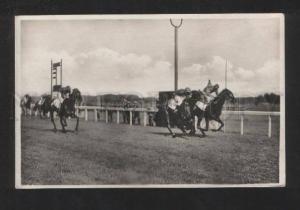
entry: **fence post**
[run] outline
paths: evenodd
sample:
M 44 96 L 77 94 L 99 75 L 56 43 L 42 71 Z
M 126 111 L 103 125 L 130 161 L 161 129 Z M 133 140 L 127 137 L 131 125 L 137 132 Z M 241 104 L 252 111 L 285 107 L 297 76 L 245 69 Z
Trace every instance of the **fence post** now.
M 241 118 L 241 135 L 245 134 L 244 133 L 244 116 L 242 113 Z
M 268 126 L 268 137 L 271 138 L 272 122 L 271 121 L 271 115 L 268 116 L 269 121 Z
M 121 123 L 120 122 L 119 115 L 120 117 L 120 112 L 121 111 L 117 110 L 117 124 Z
M 130 125 L 132 125 L 132 111 L 130 111 Z
M 147 126 L 147 113 L 145 110 L 143 113 L 143 126 Z
M 105 122 L 108 123 L 108 110 L 105 110 Z
M 97 109 L 94 109 L 94 117 L 96 123 L 98 121 L 97 114 Z
M 88 121 L 88 111 L 86 107 L 85 110 L 85 121 Z

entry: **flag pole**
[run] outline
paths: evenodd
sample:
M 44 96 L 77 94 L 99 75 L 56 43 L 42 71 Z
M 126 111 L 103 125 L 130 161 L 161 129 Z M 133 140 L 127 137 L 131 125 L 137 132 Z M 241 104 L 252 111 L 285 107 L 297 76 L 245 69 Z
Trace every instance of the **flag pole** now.
M 227 58 L 226 60 L 225 73 L 225 88 L 227 88 Z
M 53 81 L 52 74 L 52 69 L 53 63 L 51 58 L 51 63 L 50 74 L 51 82 L 51 86 L 50 91 L 51 89 L 50 93 L 51 91 L 51 99 L 53 94 L 52 91 L 52 79 Z
M 227 90 L 227 60 L 226 58 L 225 71 L 225 87 Z M 224 115 L 224 132 L 226 132 L 226 119 Z M 225 111 L 227 111 L 227 104 L 225 100 Z
M 60 77 L 60 84 L 62 87 L 62 58 L 61 60 L 61 69 L 60 74 L 61 72 Z

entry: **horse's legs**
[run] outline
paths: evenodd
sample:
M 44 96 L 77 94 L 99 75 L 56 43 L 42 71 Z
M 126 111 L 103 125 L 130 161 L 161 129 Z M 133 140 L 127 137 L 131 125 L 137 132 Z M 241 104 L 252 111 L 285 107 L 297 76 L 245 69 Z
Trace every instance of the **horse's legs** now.
M 167 123 L 167 127 L 169 131 L 173 138 L 177 137 L 176 136 L 176 135 L 172 130 L 170 124 L 170 118 L 169 114 L 167 110 L 165 110 L 166 121 Z
M 183 133 L 185 136 L 187 134 L 183 124 L 181 123 L 177 123 L 177 126 Z
M 220 118 L 220 117 L 213 119 L 221 124 L 218 129 L 215 130 L 218 131 L 219 131 L 223 128 L 224 124 Z
M 205 118 L 205 123 L 206 125 L 204 130 L 203 128 L 204 131 L 208 131 L 209 127 L 209 121 L 208 116 L 204 116 Z
M 193 116 L 194 116 L 193 120 L 194 118 L 194 122 L 193 123 L 195 131 L 197 130 L 197 126 L 198 127 L 202 135 L 202 137 L 206 136 L 205 132 L 204 131 L 201 126 L 201 122 L 203 118 L 204 112 L 198 108 L 198 109 L 195 110 Z M 197 116 L 197 122 L 195 122 L 195 116 Z
M 63 119 L 63 116 L 59 116 L 61 125 L 62 127 L 62 131 L 65 132 L 66 132 L 64 124 L 64 120 L 66 119 Z
M 38 109 L 38 114 L 39 112 L 40 119 L 42 119 L 42 111 Z
M 190 123 L 189 121 L 189 126 L 190 130 L 189 135 L 194 135 L 196 133 L 195 122 L 195 117 L 191 117 L 194 119 L 191 119 Z
M 68 126 L 67 125 L 66 117 L 63 117 L 63 120 L 64 126 Z
M 76 114 L 74 115 L 76 119 L 76 124 L 75 131 L 78 131 L 79 122 L 79 118 Z
M 52 122 L 54 127 L 54 131 L 57 132 L 56 123 L 55 125 L 54 119 L 53 112 L 51 109 L 50 113 L 50 117 L 51 121 Z

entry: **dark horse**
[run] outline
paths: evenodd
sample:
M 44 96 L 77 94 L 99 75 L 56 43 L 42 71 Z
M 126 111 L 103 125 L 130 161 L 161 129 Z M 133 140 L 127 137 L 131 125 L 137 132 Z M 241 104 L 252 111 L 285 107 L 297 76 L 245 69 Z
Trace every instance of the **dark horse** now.
M 67 126 L 66 120 L 68 117 L 75 118 L 77 119 L 76 124 L 75 131 L 78 131 L 79 119 L 79 118 L 76 114 L 75 105 L 79 105 L 81 103 L 82 99 L 82 97 L 80 91 L 76 88 L 74 88 L 72 92 L 69 96 L 69 97 L 64 99 L 59 108 L 53 102 L 51 103 L 50 114 L 50 118 L 52 123 L 53 123 L 55 133 L 57 130 L 56 125 L 54 121 L 54 113 L 55 111 L 58 115 L 60 119 L 60 122 L 62 127 L 62 131 L 66 133 L 65 126 Z
M 200 91 L 193 91 L 192 94 L 192 98 L 193 104 L 190 105 L 193 107 L 192 114 L 193 117 L 197 116 L 198 117 L 198 121 L 201 121 L 203 117 L 205 118 L 206 126 L 205 130 L 199 126 L 199 128 L 203 136 L 205 136 L 205 135 L 204 131 L 208 131 L 209 123 L 210 120 L 214 120 L 220 123 L 221 124 L 218 129 L 214 129 L 213 131 L 220 131 L 224 125 L 224 124 L 220 118 L 220 116 L 222 112 L 222 108 L 226 100 L 230 100 L 233 104 L 235 102 L 235 98 L 232 92 L 226 88 L 220 92 L 213 100 L 208 103 L 204 112 L 199 106 L 199 102 L 203 104 L 203 100 L 204 94 Z
M 195 132 L 195 128 L 193 125 L 193 120 L 190 106 L 187 99 L 184 99 L 182 103 L 174 109 L 171 108 L 170 104 L 174 103 L 174 98 L 169 98 L 169 100 L 167 95 L 165 95 L 163 101 L 163 102 L 160 106 L 160 111 L 164 119 L 165 123 L 164 122 L 165 125 L 168 129 L 173 138 L 177 135 L 172 131 L 171 126 L 174 125 L 178 127 L 183 133 L 185 135 L 187 134 L 185 130 L 190 130 L 190 134 L 194 134 Z

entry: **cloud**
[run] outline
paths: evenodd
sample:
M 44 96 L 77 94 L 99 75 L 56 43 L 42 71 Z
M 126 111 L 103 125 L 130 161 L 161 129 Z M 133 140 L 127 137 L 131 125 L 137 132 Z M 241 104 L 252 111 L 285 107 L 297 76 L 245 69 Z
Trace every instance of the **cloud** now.
M 235 73 L 238 79 L 239 78 L 243 80 L 250 80 L 254 78 L 255 76 L 255 72 L 250 70 L 242 69 L 244 68 L 239 67 L 235 72 Z
M 75 54 L 71 55 L 64 51 L 56 53 L 50 52 L 46 52 L 36 49 L 34 53 L 37 56 L 35 60 L 23 58 L 22 63 L 21 75 L 22 81 L 22 90 L 23 94 L 29 92 L 35 94 L 40 94 L 46 92 L 50 92 L 50 60 L 52 58 L 56 62 L 63 58 L 63 85 L 68 85 L 79 88 L 83 93 L 92 94 L 96 94 L 102 92 L 138 92 L 142 95 L 148 95 L 148 93 L 164 89 L 168 90 L 172 88 L 172 81 L 169 80 L 172 76 L 171 64 L 166 61 L 158 60 L 154 61 L 149 55 L 139 55 L 132 53 L 126 54 L 122 54 L 107 48 L 100 48 L 86 53 Z
M 71 54 L 65 51 L 61 51 L 57 53 L 51 52 L 45 52 L 35 48 L 34 55 L 34 60 L 25 55 L 22 58 L 21 81 L 22 93 L 43 94 L 41 93 L 50 92 L 50 59 L 56 62 L 63 58 L 63 85 L 68 85 L 79 88 L 84 94 L 97 94 L 106 92 L 125 93 L 129 92 L 138 94 L 142 96 L 155 95 L 158 91 L 167 90 L 173 90 L 174 86 L 174 73 L 173 66 L 170 62 L 162 60 L 156 60 L 148 55 L 142 54 L 141 55 L 132 53 L 122 54 L 116 51 L 106 48 L 99 48 L 95 50 L 83 53 Z M 279 61 L 275 60 L 270 60 L 264 63 L 264 65 L 256 69 L 247 69 L 238 66 L 234 66 L 232 62 L 227 60 L 227 80 L 228 88 L 239 95 L 255 95 L 266 92 L 279 92 L 279 74 L 280 68 Z M 221 89 L 225 87 L 225 72 L 226 60 L 220 56 L 213 56 L 205 62 L 199 63 L 194 63 L 188 66 L 179 69 L 179 88 L 189 87 L 193 89 L 203 89 L 206 85 L 209 79 L 214 83 L 218 83 Z
M 261 94 L 267 92 L 272 92 L 279 93 L 280 81 L 280 62 L 277 60 L 268 60 L 260 67 L 256 69 L 246 69 L 242 67 L 235 66 L 229 61 L 227 61 L 227 87 L 239 95 L 243 95 L 245 96 Z M 182 69 L 182 73 L 179 79 L 182 87 L 190 85 L 193 89 L 203 89 L 206 85 L 209 79 L 214 83 L 218 83 L 221 88 L 225 88 L 225 72 L 226 60 L 220 56 L 213 56 L 211 60 L 204 63 L 198 64 L 193 64 Z
M 207 62 L 200 64 L 193 64 L 190 66 L 185 67 L 182 69 L 182 73 L 180 75 L 179 82 L 181 87 L 190 85 L 192 88 L 199 89 L 203 89 L 209 79 L 210 79 L 217 83 L 224 83 L 225 73 L 226 63 L 226 59 L 223 58 L 219 56 L 213 56 Z M 228 77 L 230 80 L 233 76 L 230 70 L 234 67 L 231 63 L 232 62 L 227 61 Z

